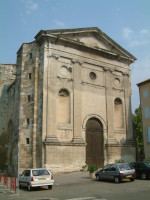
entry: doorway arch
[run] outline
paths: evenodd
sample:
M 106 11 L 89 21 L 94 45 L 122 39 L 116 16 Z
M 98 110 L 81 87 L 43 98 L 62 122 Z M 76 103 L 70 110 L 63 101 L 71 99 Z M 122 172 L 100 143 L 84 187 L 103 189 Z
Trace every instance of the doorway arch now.
M 104 130 L 102 122 L 97 118 L 96 117 L 92 117 L 88 119 L 86 123 L 86 144 L 87 142 L 86 151 L 86 164 L 91 165 L 95 165 L 99 167 L 103 167 L 104 165 Z

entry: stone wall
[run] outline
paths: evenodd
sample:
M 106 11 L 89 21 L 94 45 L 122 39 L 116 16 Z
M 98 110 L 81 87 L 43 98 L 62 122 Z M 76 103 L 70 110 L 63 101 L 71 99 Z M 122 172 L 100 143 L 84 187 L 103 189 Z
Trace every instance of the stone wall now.
M 16 101 L 16 87 L 15 83 L 16 77 L 16 65 L 10 64 L 0 64 L 0 119 L 1 117 L 0 124 L 0 157 L 3 159 L 0 159 L 0 168 L 8 170 L 9 173 L 16 173 L 15 167 L 16 168 L 15 162 L 16 164 L 17 162 L 16 152 L 17 144 L 17 138 L 16 136 L 17 132 L 16 115 L 18 115 L 17 111 L 16 106 L 18 103 L 18 101 Z M 11 165 L 12 172 L 11 170 L 10 172 L 10 167 L 7 167 Z

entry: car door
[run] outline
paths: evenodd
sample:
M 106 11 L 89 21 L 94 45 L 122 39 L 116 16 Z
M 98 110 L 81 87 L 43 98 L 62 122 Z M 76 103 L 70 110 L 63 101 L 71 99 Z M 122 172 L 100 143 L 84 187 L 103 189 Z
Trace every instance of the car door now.
M 138 178 L 140 177 L 141 171 L 141 163 L 136 163 L 135 168 Z
M 110 179 L 109 169 L 110 165 L 106 165 L 108 166 L 105 166 L 104 170 L 103 168 L 102 177 L 104 179 Z
M 29 184 L 31 180 L 31 175 L 30 177 L 31 171 L 32 170 L 26 170 L 25 179 L 26 185 L 28 185 Z
M 109 178 L 110 180 L 114 180 L 115 175 L 116 177 L 117 170 L 115 165 L 113 163 L 111 166 L 110 164 L 109 171 Z
M 20 176 L 20 180 L 19 180 L 22 185 L 26 185 L 26 176 L 27 170 L 25 170 Z

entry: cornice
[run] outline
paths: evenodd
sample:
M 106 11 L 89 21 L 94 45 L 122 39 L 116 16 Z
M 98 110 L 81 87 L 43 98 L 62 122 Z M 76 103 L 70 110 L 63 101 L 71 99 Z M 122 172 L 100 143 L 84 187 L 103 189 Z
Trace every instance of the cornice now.
M 51 49 L 51 53 L 50 53 L 46 56 L 49 58 L 54 58 L 59 61 L 60 56 L 61 57 L 65 58 L 70 59 L 70 60 L 72 64 L 76 64 L 76 63 L 80 65 L 84 64 L 82 63 L 87 64 L 85 63 L 97 66 L 103 68 L 104 71 L 108 71 L 112 73 L 114 72 L 118 72 L 122 73 L 123 76 L 129 76 L 129 69 L 126 69 L 122 67 L 114 65 L 114 64 L 105 63 L 105 62 L 93 59 L 92 59 L 88 57 L 81 56 L 66 52 L 60 51 L 61 50 Z
M 55 35 L 43 33 L 38 37 L 37 36 L 37 41 L 38 43 L 42 43 L 44 41 L 48 41 L 53 44 L 58 45 L 60 45 L 70 47 L 77 49 L 81 51 L 84 51 L 99 55 L 100 55 L 109 59 L 117 60 L 123 62 L 130 64 L 134 62 L 135 59 L 131 57 L 127 56 L 120 55 L 116 53 L 111 52 L 111 51 L 100 48 L 88 46 L 86 45 L 82 42 L 76 41 L 69 38 L 66 38 L 62 36 L 58 35 Z

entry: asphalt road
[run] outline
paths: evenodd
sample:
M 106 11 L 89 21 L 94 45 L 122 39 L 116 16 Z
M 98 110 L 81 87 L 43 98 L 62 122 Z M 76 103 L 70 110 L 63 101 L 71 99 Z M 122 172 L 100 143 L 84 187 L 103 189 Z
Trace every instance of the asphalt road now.
M 17 200 L 149 200 L 150 198 L 150 180 L 138 180 L 138 179 L 133 182 L 131 182 L 127 180 L 121 183 L 117 184 L 112 181 L 98 181 L 95 179 L 90 179 L 89 176 L 88 172 L 75 172 L 73 173 L 66 173 L 54 175 L 55 184 L 54 185 L 52 190 L 48 190 L 48 188 L 47 187 L 39 188 L 35 188 L 31 191 L 29 191 L 25 188 L 20 188 L 22 189 L 18 190 L 16 195 L 12 194 L 7 195 L 7 191 L 6 190 L 3 194 L 1 190 L 0 193 L 0 200 L 10 200 L 8 199 Z

